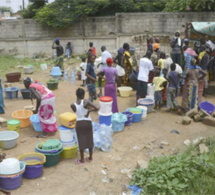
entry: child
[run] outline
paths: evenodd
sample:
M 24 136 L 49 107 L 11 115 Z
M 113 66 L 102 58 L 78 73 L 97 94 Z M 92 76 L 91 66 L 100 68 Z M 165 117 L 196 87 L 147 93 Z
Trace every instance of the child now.
M 93 146 L 94 148 L 93 139 L 93 134 L 91 117 L 89 116 L 90 112 L 99 110 L 98 106 L 87 100 L 84 100 L 85 93 L 84 89 L 80 88 L 79 87 L 76 91 L 77 101 L 73 104 L 71 105 L 71 109 L 75 112 L 77 117 L 76 122 L 76 131 L 79 145 L 80 155 L 81 159 L 77 159 L 76 162 L 79 164 L 84 164 L 85 160 L 89 162 L 91 162 L 93 158 L 92 159 L 93 151 Z M 84 159 L 84 149 L 85 149 L 88 148 L 89 150 L 89 157 L 88 157 Z
M 168 74 L 167 79 L 169 83 L 167 89 L 167 107 L 169 110 L 169 112 L 172 111 L 172 103 L 175 110 L 176 109 L 180 114 L 180 109 L 178 108 L 178 104 L 175 98 L 177 97 L 177 93 L 179 80 L 179 74 L 175 71 L 176 69 L 176 64 L 174 63 L 173 62 L 170 66 L 171 71 Z
M 160 75 L 160 71 L 158 70 L 156 70 L 156 76 L 154 77 L 153 82 L 155 85 L 155 92 L 154 96 L 155 104 L 155 109 L 159 108 L 158 109 L 162 108 L 161 107 L 162 99 L 162 91 L 164 87 L 165 84 L 167 83 L 165 78 L 163 77 L 158 76 Z
M 83 57 L 82 60 L 82 64 L 81 62 L 80 69 L 82 70 L 81 73 L 81 79 L 83 83 L 81 86 L 86 86 L 86 78 L 87 78 L 85 74 L 87 65 L 85 61 L 86 61 L 86 57 Z
M 89 56 L 89 62 L 87 63 L 87 67 L 85 75 L 86 75 L 87 79 L 86 81 L 88 90 L 89 92 L 89 99 L 92 103 L 94 101 L 92 100 L 97 98 L 96 91 L 96 86 L 95 82 L 97 81 L 96 76 L 94 63 L 95 61 L 95 56 L 92 54 L 93 55 Z

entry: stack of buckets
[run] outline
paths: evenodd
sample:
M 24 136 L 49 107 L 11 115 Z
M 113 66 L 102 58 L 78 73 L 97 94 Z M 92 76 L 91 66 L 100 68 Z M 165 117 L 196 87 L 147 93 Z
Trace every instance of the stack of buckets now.
M 13 131 L 17 131 L 15 132 L 19 133 L 20 125 L 20 121 L 16 119 L 12 119 L 7 121 L 7 126 L 8 130 Z
M 100 106 L 99 115 L 99 124 L 104 124 L 108 126 L 111 126 L 111 122 L 112 108 L 113 98 L 108 96 L 101 96 L 99 99 Z
M 60 120 L 61 126 L 59 127 L 60 137 L 60 142 L 62 143 L 63 147 L 63 152 L 61 153 L 61 157 L 63 158 L 70 159 L 76 156 L 77 150 L 78 144 L 77 146 L 77 141 L 75 129 L 76 120 L 76 116 L 75 114 L 70 112 L 67 112 L 60 115 Z

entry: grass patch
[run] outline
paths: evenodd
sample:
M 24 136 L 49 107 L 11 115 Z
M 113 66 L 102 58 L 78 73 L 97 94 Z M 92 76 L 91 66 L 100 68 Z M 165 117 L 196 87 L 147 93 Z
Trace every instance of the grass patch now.
M 147 169 L 143 169 L 141 168 L 134 171 L 131 183 L 131 185 L 137 185 L 143 189 L 144 194 L 185 194 L 193 195 L 208 194 L 215 194 L 215 146 L 215 138 L 205 140 L 205 143 L 208 147 L 210 151 L 208 154 L 204 153 L 203 155 L 199 153 L 198 145 L 189 147 L 185 152 L 172 156 L 168 156 L 157 158 L 151 160 Z

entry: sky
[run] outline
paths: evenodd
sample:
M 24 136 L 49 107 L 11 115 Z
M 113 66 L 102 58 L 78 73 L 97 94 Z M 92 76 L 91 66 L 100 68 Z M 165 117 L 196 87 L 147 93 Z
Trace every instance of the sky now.
M 0 7 L 10 7 L 12 10 L 12 12 L 16 12 L 20 10 L 21 8 L 22 10 L 23 4 L 23 0 L 0 0 Z M 29 0 L 24 0 L 25 7 L 27 7 L 28 3 L 29 5 Z M 49 3 L 56 1 L 54 0 L 48 0 Z

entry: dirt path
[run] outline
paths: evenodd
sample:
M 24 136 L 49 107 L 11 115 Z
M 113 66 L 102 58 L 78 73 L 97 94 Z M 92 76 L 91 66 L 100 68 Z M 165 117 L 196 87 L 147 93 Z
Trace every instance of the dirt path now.
M 114 133 L 113 138 L 114 140 L 111 152 L 107 153 L 97 150 L 94 153 L 94 159 L 92 163 L 87 163 L 83 166 L 75 163 L 76 158 L 67 160 L 62 159 L 56 167 L 44 168 L 43 174 L 40 178 L 29 180 L 23 178 L 22 187 L 12 191 L 12 194 L 30 194 L 34 195 L 45 194 L 47 195 L 52 194 L 79 194 L 86 195 L 94 192 L 98 195 L 103 194 L 122 194 L 122 192 L 131 193 L 126 187 L 130 180 L 129 178 L 136 165 L 138 160 L 144 160 L 149 161 L 153 156 L 157 156 L 169 154 L 176 152 L 184 147 L 183 141 L 187 139 L 192 140 L 200 136 L 211 136 L 215 135 L 214 128 L 206 126 L 201 123 L 195 123 L 185 126 L 177 123 L 181 117 L 179 116 L 165 112 L 165 107 L 160 111 L 153 112 L 148 115 L 146 120 L 125 128 L 121 133 Z M 81 85 L 81 81 L 76 81 L 75 85 L 70 84 L 70 81 L 61 81 L 58 88 L 54 93 L 56 97 L 56 105 L 57 117 L 61 113 L 71 111 L 70 106 L 76 99 L 75 94 L 76 89 Z M 28 128 L 20 130 L 20 136 L 18 140 L 18 145 L 13 149 L 5 150 L 7 157 L 18 157 L 21 153 L 33 152 L 37 143 L 46 139 L 32 137 L 37 135 L 32 126 Z M 0 116 L 11 120 L 11 113 L 17 109 L 21 109 L 31 104 L 31 100 L 24 100 L 20 99 L 9 100 L 5 99 L 5 107 L 6 114 Z M 135 92 L 132 92 L 132 96 L 128 98 L 124 98 L 118 97 L 119 110 L 124 111 L 129 107 L 135 106 Z M 49 77 L 49 70 L 37 72 L 32 75 L 32 78 L 37 79 L 44 83 Z M 161 150 L 159 146 L 161 141 L 165 141 L 170 144 Z M 101 167 L 101 163 L 108 163 L 110 170 L 106 170 Z M 92 113 L 92 120 L 98 122 L 98 113 Z M 173 129 L 178 130 L 181 135 L 169 133 Z M 22 83 L 14 83 L 11 85 L 24 88 Z M 215 104 L 215 97 L 207 97 L 209 101 Z M 124 169 L 131 169 L 128 175 L 120 171 Z M 59 138 L 59 131 L 55 135 L 49 138 Z M 107 174 L 106 176 L 101 172 L 103 169 Z M 106 179 L 108 182 L 102 182 L 102 179 Z M 0 130 L 4 130 L 7 128 L 1 128 Z

